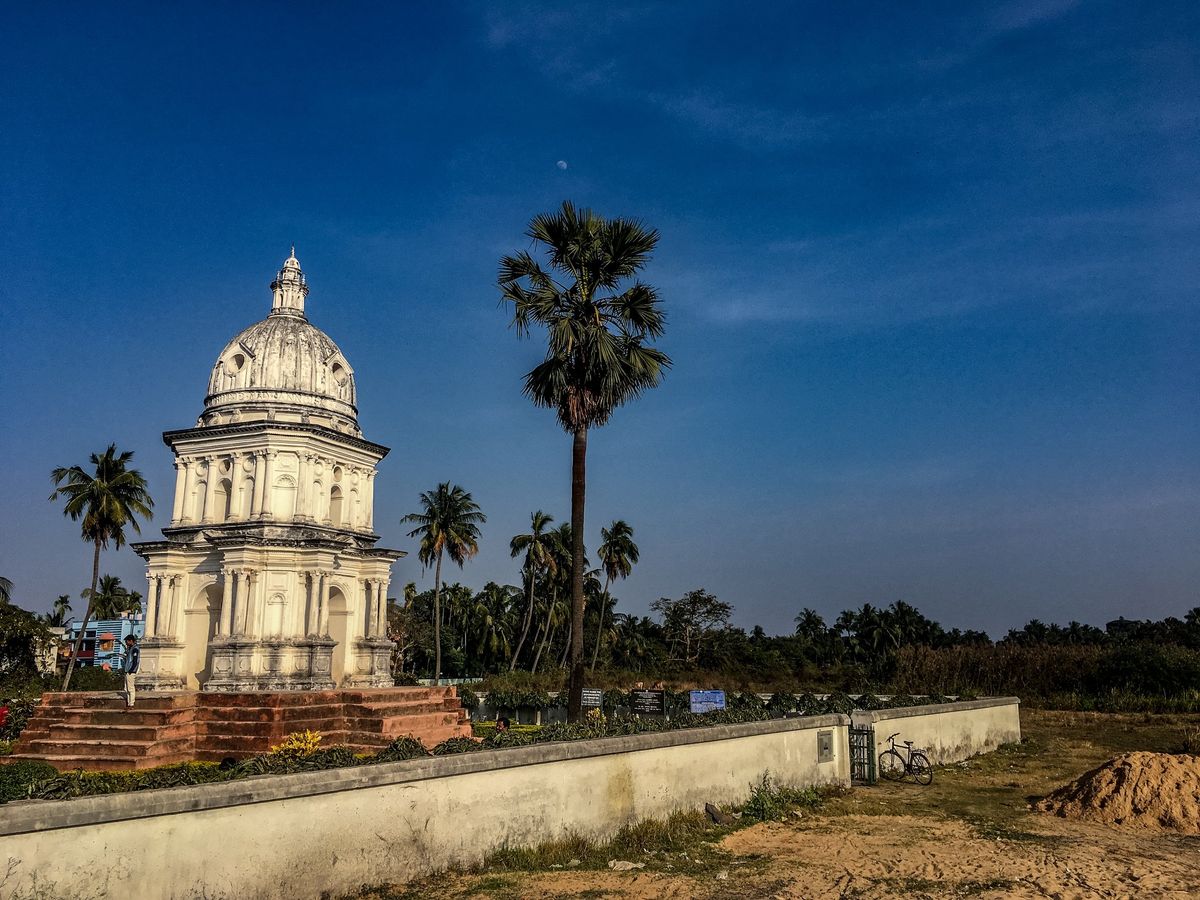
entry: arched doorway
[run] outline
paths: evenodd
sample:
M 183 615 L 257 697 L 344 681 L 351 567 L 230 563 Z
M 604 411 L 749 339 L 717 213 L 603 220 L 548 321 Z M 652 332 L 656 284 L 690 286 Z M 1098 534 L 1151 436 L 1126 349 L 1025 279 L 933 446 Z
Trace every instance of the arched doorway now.
M 211 660 L 210 643 L 217 630 L 222 599 L 221 584 L 214 582 L 200 589 L 184 610 L 183 635 L 184 646 L 182 675 L 185 688 L 194 690 L 203 686 L 211 675 Z
M 340 687 L 347 672 L 347 666 L 352 665 L 353 651 L 350 645 L 353 635 L 353 630 L 350 625 L 351 613 L 346 596 L 338 586 L 332 586 L 329 596 L 329 635 L 336 643 L 332 651 L 331 677 L 335 685 Z

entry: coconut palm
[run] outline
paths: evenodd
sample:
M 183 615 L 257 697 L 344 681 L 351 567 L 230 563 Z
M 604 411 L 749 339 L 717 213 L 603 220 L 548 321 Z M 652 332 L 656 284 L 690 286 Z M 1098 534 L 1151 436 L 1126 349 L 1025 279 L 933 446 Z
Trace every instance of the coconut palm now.
M 87 597 L 95 596 L 99 575 L 100 552 L 111 545 L 119 550 L 125 543 L 126 526 L 141 534 L 137 517 L 151 518 L 153 505 L 145 480 L 138 470 L 127 468 L 134 452 L 130 451 L 118 453 L 114 443 L 102 454 L 90 454 L 91 473 L 80 466 L 54 468 L 51 475 L 55 488 L 49 500 L 64 499 L 64 514 L 74 521 L 81 521 L 81 539 L 94 545 L 92 580 Z M 92 609 L 90 598 L 63 681 L 63 691 L 68 689 Z
M 548 575 L 553 576 L 555 572 L 553 556 L 551 552 L 547 527 L 553 521 L 553 517 L 540 510 L 531 513 L 531 524 L 529 533 L 514 536 L 510 543 L 510 555 L 514 558 L 524 553 L 523 567 L 528 587 L 526 607 L 521 632 L 510 662 L 509 672 L 515 669 L 532 623 L 538 571 L 546 571 Z
M 631 574 L 633 566 L 639 562 L 639 549 L 633 539 L 633 529 L 623 520 L 615 520 L 606 528 L 601 529 L 601 542 L 597 551 L 605 577 L 603 592 L 604 602 L 600 607 L 600 614 L 595 647 L 590 671 L 595 672 L 604 629 L 605 614 L 607 610 L 611 583 L 618 578 L 623 580 Z
M 82 598 L 89 601 L 89 605 L 96 620 L 109 620 L 118 618 L 123 614 L 140 612 L 142 595 L 136 591 L 130 592 L 122 585 L 119 576 L 106 575 L 100 578 L 97 589 L 93 592 L 86 590 L 81 594 Z
M 70 617 L 72 609 L 69 595 L 60 595 L 55 601 L 51 612 L 45 616 L 45 624 L 51 627 L 61 627 L 65 626 Z
M 400 522 L 418 525 L 408 535 L 420 539 L 419 559 L 424 567 L 436 565 L 433 613 L 435 654 L 434 685 L 440 685 L 441 671 L 441 613 L 440 606 L 442 556 L 446 555 L 462 569 L 466 560 L 477 553 L 480 534 L 478 526 L 487 520 L 470 493 L 459 486 L 444 482 L 430 492 L 423 492 L 420 497 L 421 511 L 405 515 Z
M 647 343 L 662 334 L 665 322 L 654 288 L 633 279 L 648 261 L 659 239 L 658 231 L 626 218 L 607 219 L 566 202 L 559 211 L 534 217 L 526 234 L 546 250 L 550 267 L 562 281 L 549 274 L 526 250 L 501 258 L 498 279 L 503 303 L 513 304 L 512 325 L 520 336 L 527 336 L 534 325 L 546 328 L 549 343 L 544 360 L 524 377 L 524 393 L 537 405 L 555 410 L 560 424 L 572 437 L 572 523 L 574 530 L 571 591 L 573 624 L 568 707 L 569 720 L 578 721 L 582 718 L 584 593 L 583 589 L 587 438 L 590 429 L 604 425 L 616 409 L 659 383 L 671 359 Z

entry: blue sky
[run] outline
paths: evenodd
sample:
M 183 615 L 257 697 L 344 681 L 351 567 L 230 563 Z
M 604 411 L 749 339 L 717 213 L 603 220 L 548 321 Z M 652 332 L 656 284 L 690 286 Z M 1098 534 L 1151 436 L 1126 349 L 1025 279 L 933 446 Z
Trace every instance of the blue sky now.
M 659 287 L 671 321 L 662 343 L 676 364 L 662 387 L 619 414 L 590 440 L 589 545 L 615 516 L 634 525 L 643 563 L 615 592 L 628 611 L 702 585 L 735 605 L 737 622 L 783 631 L 804 605 L 831 616 L 844 607 L 906 599 L 944 623 L 999 632 L 1022 621 L 1177 615 L 1200 603 L 1200 5 L 1022 1 L 997 4 L 395 4 L 9 5 L 0 16 L 0 323 L 8 356 L 0 380 L 0 565 L 23 605 L 41 609 L 87 583 L 90 553 L 48 496 L 50 468 L 79 462 L 111 441 L 132 450 L 167 512 L 173 477 L 160 433 L 195 422 L 213 360 L 229 338 L 269 310 L 268 284 L 294 241 L 311 286 L 308 315 L 337 341 L 356 368 L 364 432 L 392 449 L 377 482 L 375 520 L 385 546 L 413 549 L 398 523 L 422 490 L 449 478 L 471 489 L 489 516 L 481 552 L 462 576 L 467 583 L 517 579 L 506 545 L 536 508 L 569 515 L 569 439 L 520 395 L 520 378 L 541 353 L 509 332 L 493 286 L 498 257 L 523 245 L 527 219 L 569 198 L 606 214 L 639 217 L 663 232 L 647 278 Z M 140 588 L 141 562 L 127 549 L 102 565 Z M 398 564 L 392 584 L 432 581 L 411 558 Z

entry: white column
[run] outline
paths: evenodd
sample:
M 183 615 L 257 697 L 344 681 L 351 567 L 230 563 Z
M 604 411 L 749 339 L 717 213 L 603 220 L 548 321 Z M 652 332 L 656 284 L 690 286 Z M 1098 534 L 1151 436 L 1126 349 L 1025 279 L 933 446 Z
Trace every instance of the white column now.
M 211 455 L 204 458 L 207 462 L 206 475 L 206 488 L 203 511 L 202 524 L 207 524 L 213 522 L 213 508 L 215 504 L 215 494 L 217 474 L 216 457 Z
M 242 495 L 244 488 L 244 473 L 241 465 L 244 454 L 240 452 L 233 452 L 230 458 L 229 516 L 228 521 L 240 521 L 242 517 L 241 513 L 243 508 Z
M 254 477 L 251 518 L 258 519 L 261 515 L 262 509 L 263 489 L 265 457 L 264 451 L 254 452 Z
M 195 488 L 196 477 L 198 465 L 196 459 L 184 459 L 183 464 L 185 469 L 184 490 L 184 496 L 182 505 L 180 523 L 189 523 L 196 520 L 196 512 L 192 499 L 192 494 Z
M 178 524 L 182 517 L 187 475 L 187 463 L 176 458 L 174 465 L 176 472 L 176 482 L 171 524 Z
M 184 600 L 183 584 L 184 576 L 170 576 L 169 627 L 168 636 L 174 639 L 178 636 L 178 628 L 180 613 Z M 163 611 L 160 608 L 160 619 Z
M 264 519 L 273 519 L 271 508 L 271 497 L 273 480 L 273 462 L 277 454 L 277 451 L 270 450 L 265 452 L 264 475 L 264 487 L 262 495 L 262 505 L 261 514 Z
M 316 574 L 311 572 L 303 572 L 302 576 L 305 589 L 305 611 L 304 632 L 306 636 L 315 633 L 317 621 L 317 610 L 318 596 Z
M 252 600 L 250 588 L 250 570 L 243 569 L 238 571 L 237 600 L 237 623 L 236 634 L 247 635 L 252 625 Z
M 374 580 L 369 578 L 362 581 L 362 589 L 359 594 L 364 600 L 364 614 L 357 619 L 363 622 L 363 637 L 369 637 L 372 635 L 374 626 Z
M 299 464 L 296 504 L 296 518 L 301 521 L 308 520 L 311 516 L 309 511 L 310 489 L 311 477 L 309 473 L 311 461 L 311 454 L 302 452 L 298 454 Z
M 149 638 L 155 635 L 156 631 L 157 582 L 157 576 L 147 573 L 148 589 L 145 600 L 145 637 Z
M 321 572 L 320 606 L 319 607 L 320 613 L 318 629 L 318 633 L 322 636 L 327 636 L 329 627 L 329 595 L 331 584 L 332 572 Z
M 229 568 L 222 568 L 221 572 L 223 583 L 223 592 L 219 623 L 219 634 L 224 637 L 228 637 L 232 632 L 233 590 L 233 581 L 231 577 L 234 573 Z
M 373 501 L 374 483 L 376 475 L 376 470 L 372 468 L 367 475 L 367 485 L 365 493 L 365 526 L 368 530 L 373 529 Z
M 389 584 L 388 580 L 384 579 L 379 581 L 379 589 L 377 593 L 377 615 L 378 629 L 375 636 L 386 637 L 387 633 L 387 595 Z

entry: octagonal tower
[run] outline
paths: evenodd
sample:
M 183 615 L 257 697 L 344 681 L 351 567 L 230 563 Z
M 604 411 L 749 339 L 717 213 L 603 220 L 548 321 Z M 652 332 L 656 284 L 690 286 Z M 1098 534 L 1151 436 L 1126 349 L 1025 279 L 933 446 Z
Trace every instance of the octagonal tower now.
M 151 689 L 200 689 L 212 691 L 288 690 L 391 686 L 390 643 L 386 636 L 386 601 L 391 565 L 403 552 L 375 547 L 373 501 L 376 467 L 389 450 L 364 439 L 358 424 L 354 372 L 344 354 L 304 313 L 309 288 L 293 250 L 272 284 L 272 308 L 266 318 L 246 328 L 225 346 L 213 367 L 203 410 L 194 428 L 165 432 L 164 440 L 174 453 L 177 476 L 171 521 L 160 540 L 132 545 L 147 563 L 146 628 L 138 685 Z

